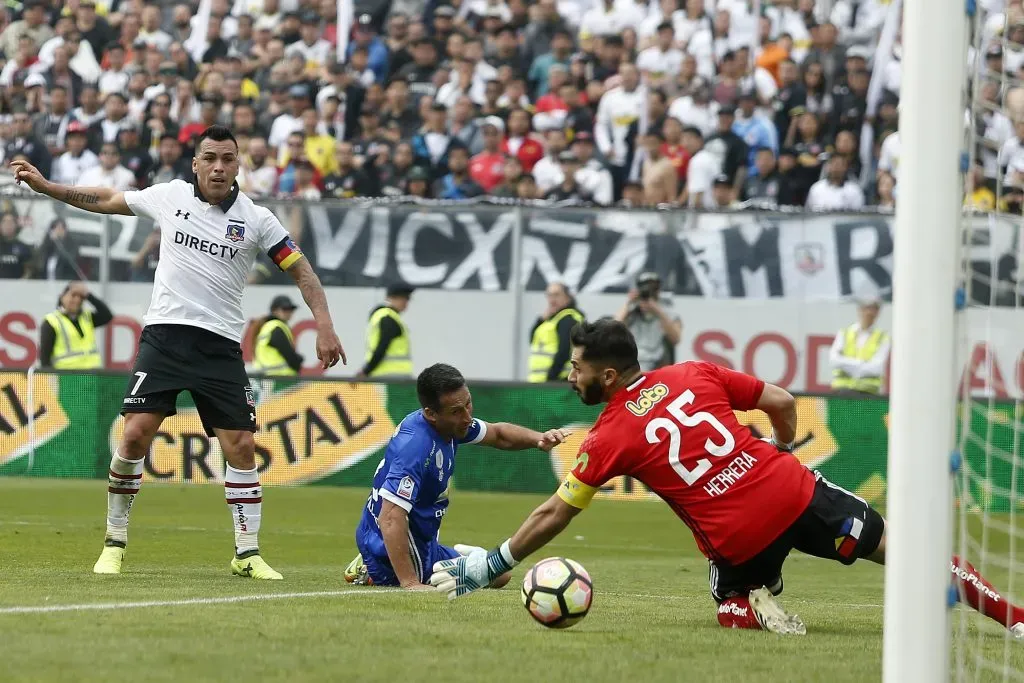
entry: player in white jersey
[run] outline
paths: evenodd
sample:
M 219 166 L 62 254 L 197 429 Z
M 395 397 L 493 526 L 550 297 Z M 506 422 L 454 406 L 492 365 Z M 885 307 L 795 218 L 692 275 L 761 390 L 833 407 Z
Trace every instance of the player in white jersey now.
M 105 188 L 63 186 L 46 180 L 35 167 L 24 161 L 11 162 L 16 181 L 66 204 L 96 213 L 145 216 L 155 221 L 161 229 L 160 259 L 135 365 L 123 402 L 124 432 L 110 463 L 105 543 L 93 572 L 100 574 L 119 574 L 126 546 L 129 512 L 140 487 L 146 454 L 164 418 L 175 413 L 176 396 L 185 389 L 191 393 L 207 434 L 218 438 L 226 461 L 225 496 L 234 522 L 235 552 L 230 565 L 233 574 L 259 579 L 282 579 L 261 557 L 257 537 L 261 520 L 262 492 L 254 456 L 255 404 L 242 359 L 240 344 L 244 322 L 240 305 L 246 279 L 259 252 L 264 251 L 295 280 L 317 323 L 316 355 L 325 369 L 347 359 L 335 332 L 323 288 L 311 266 L 274 215 L 241 193 L 235 180 L 239 170 L 238 146 L 229 129 L 213 125 L 199 136 L 191 166 L 196 178 L 192 183 L 176 180 L 139 191 L 122 192 Z

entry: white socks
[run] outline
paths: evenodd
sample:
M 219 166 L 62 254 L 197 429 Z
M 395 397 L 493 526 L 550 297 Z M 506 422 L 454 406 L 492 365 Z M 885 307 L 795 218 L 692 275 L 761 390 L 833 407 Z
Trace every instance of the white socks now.
M 115 451 L 111 460 L 108 476 L 108 491 L 106 537 L 106 545 L 125 547 L 127 542 L 127 531 L 129 514 L 135 497 L 141 485 L 144 460 L 133 461 L 124 459 Z
M 227 464 L 225 475 L 225 497 L 231 511 L 234 528 L 236 555 L 238 558 L 258 553 L 258 533 L 261 521 L 262 495 L 262 488 L 259 481 L 259 476 L 256 468 L 249 470 L 238 470 Z

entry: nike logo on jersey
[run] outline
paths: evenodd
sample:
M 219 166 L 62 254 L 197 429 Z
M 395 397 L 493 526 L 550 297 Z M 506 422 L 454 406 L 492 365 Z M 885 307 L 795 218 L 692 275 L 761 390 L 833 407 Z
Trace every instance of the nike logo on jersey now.
M 175 230 L 174 243 L 182 246 L 225 259 L 233 260 L 240 249 L 202 239 L 179 230 Z

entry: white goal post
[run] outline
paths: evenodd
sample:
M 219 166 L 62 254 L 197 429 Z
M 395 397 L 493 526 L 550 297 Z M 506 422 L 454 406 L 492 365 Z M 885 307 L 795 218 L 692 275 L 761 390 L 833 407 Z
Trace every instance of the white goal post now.
M 953 522 L 950 456 L 954 446 L 957 369 L 955 361 L 954 296 L 959 283 L 958 246 L 962 194 L 960 168 L 964 123 L 963 82 L 965 73 L 967 20 L 964 1 L 904 0 L 903 8 L 901 101 L 899 131 L 901 145 L 896 216 L 893 287 L 890 419 L 884 619 L 883 676 L 885 683 L 939 683 L 949 680 L 950 617 L 948 603 Z

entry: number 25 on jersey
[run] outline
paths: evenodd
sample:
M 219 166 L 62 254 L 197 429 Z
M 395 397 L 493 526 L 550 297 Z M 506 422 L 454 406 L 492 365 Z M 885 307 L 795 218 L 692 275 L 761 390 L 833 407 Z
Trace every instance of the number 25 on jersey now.
M 684 412 L 684 408 L 694 402 L 695 394 L 688 389 L 667 405 L 667 411 L 671 417 L 655 417 L 646 424 L 645 436 L 650 444 L 660 444 L 667 433 L 669 441 L 669 462 L 674 471 L 691 487 L 712 468 L 711 460 L 705 457 L 697 459 L 692 470 L 681 463 L 680 454 L 682 443 L 681 427 L 693 428 L 705 422 L 721 436 L 720 444 L 710 437 L 705 440 L 704 451 L 711 456 L 724 457 L 732 453 L 736 445 L 735 438 L 717 417 L 705 411 L 697 412 L 691 415 Z

